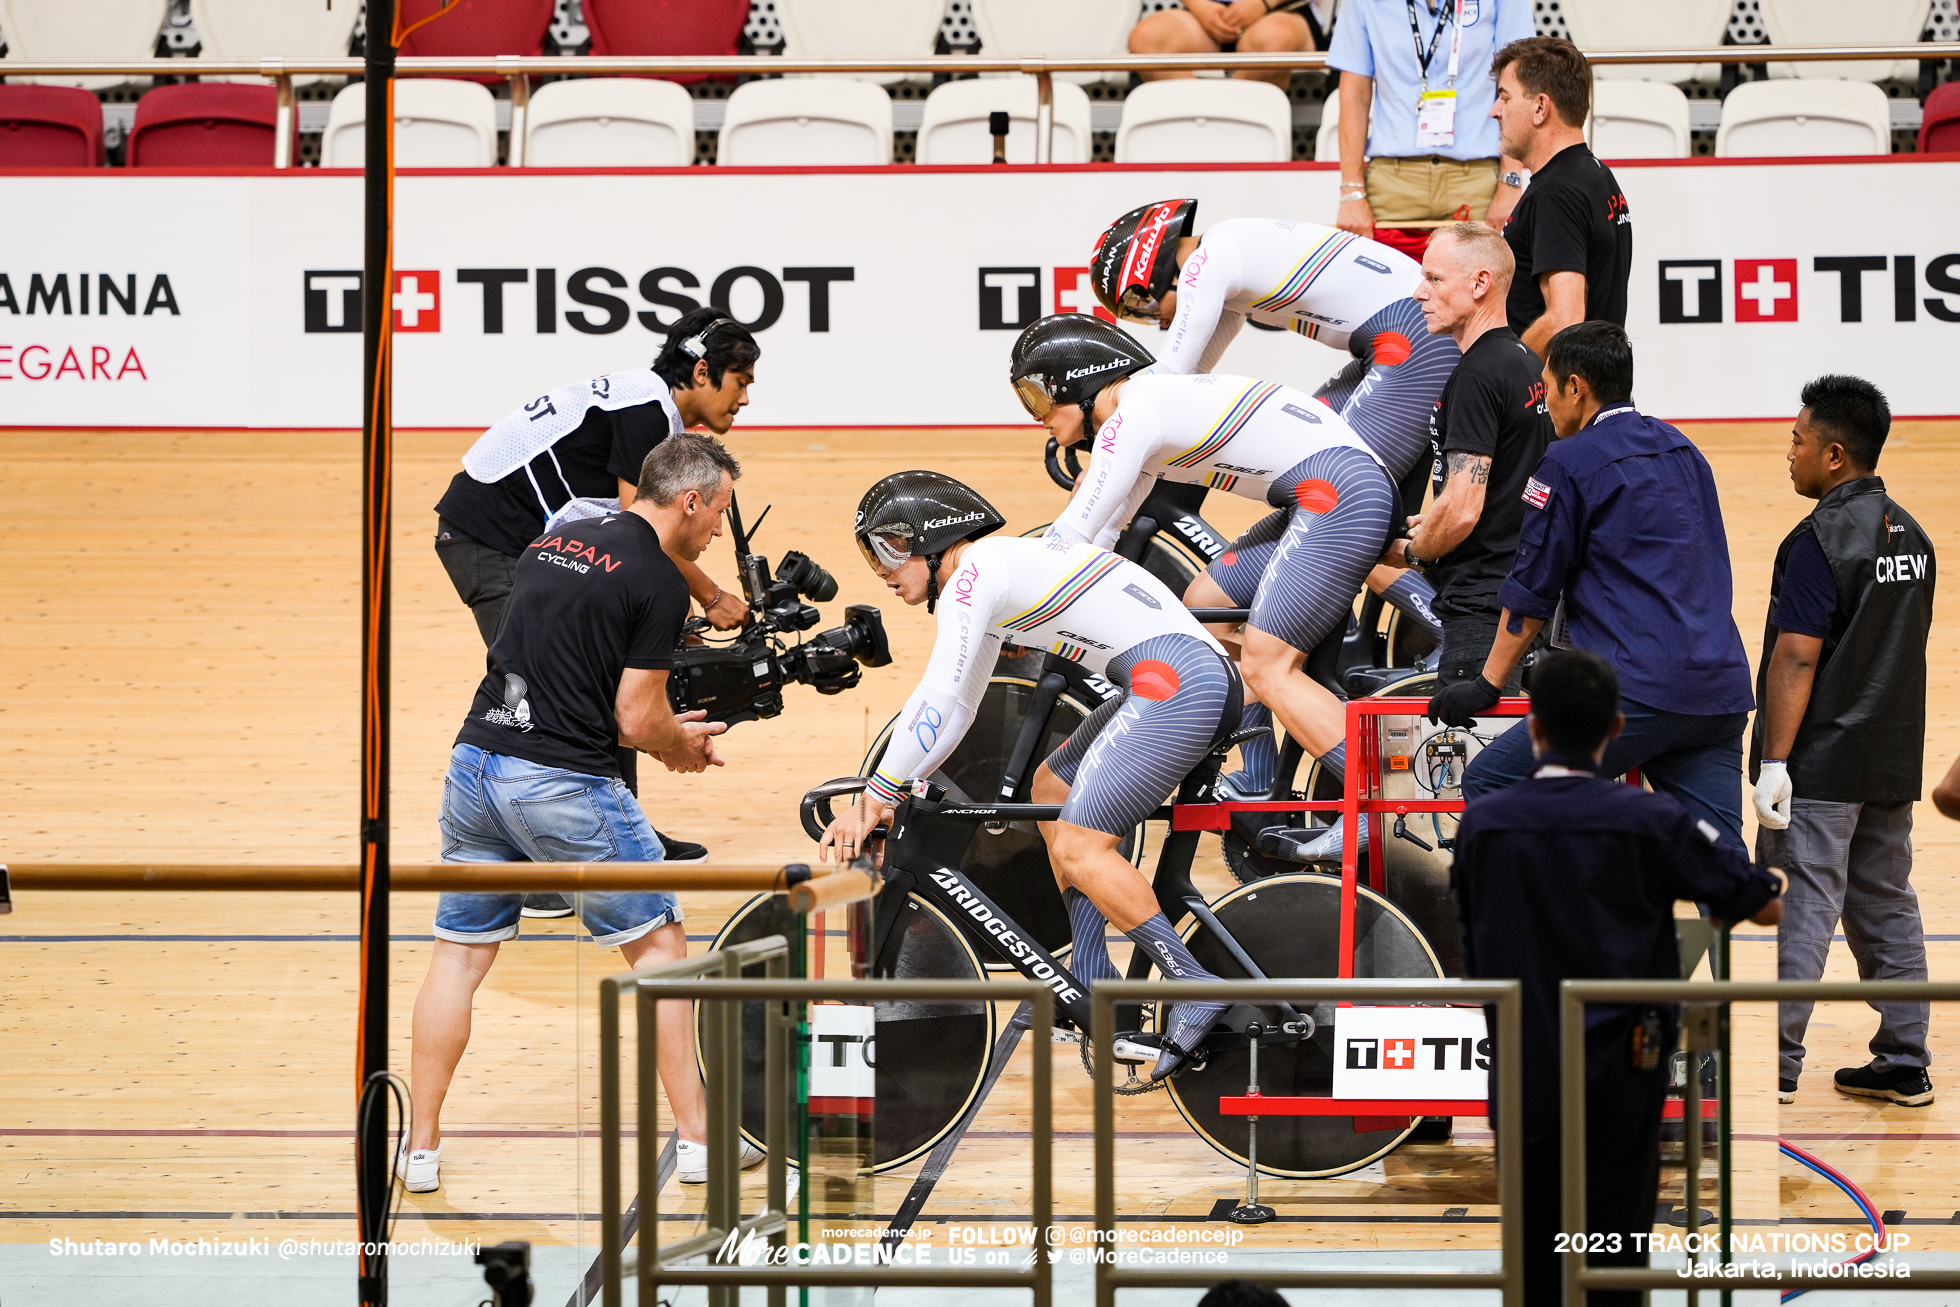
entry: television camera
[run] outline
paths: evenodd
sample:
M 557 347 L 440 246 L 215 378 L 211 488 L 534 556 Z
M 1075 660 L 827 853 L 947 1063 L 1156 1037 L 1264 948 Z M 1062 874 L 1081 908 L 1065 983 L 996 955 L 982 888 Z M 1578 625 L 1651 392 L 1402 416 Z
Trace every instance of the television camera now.
M 879 608 L 861 604 L 847 606 L 844 624 L 789 646 L 779 637 L 784 633 L 807 631 L 822 619 L 818 609 L 803 599 L 827 602 L 835 598 L 838 587 L 834 576 L 800 551 L 788 551 L 771 574 L 767 559 L 751 551 L 752 538 L 770 509 L 766 508 L 751 530 L 745 531 L 738 506 L 732 499 L 728 514 L 743 591 L 752 621 L 730 640 L 711 643 L 682 643 L 667 682 L 670 701 L 676 713 L 699 709 L 727 725 L 777 716 L 783 711 L 782 687 L 792 682 L 810 685 L 820 694 L 833 695 L 858 685 L 863 667 L 881 667 L 892 661 Z M 684 626 L 683 638 L 708 639 L 708 622 L 693 617 Z

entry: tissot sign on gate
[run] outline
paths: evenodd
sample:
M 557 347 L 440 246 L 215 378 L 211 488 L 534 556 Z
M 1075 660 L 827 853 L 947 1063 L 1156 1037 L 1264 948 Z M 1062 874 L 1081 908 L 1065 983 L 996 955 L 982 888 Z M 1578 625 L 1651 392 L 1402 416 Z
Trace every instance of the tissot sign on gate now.
M 533 174 L 521 170 L 399 177 L 391 316 L 395 330 L 395 419 L 403 426 L 484 426 L 554 385 L 650 363 L 672 322 L 697 304 L 720 304 L 757 332 L 763 353 L 745 422 L 761 425 L 993 425 L 1027 421 L 1005 378 L 1013 335 L 1048 311 L 1096 311 L 1085 258 L 1106 222 L 1141 203 L 1184 194 L 1200 199 L 1199 228 L 1235 214 L 1328 219 L 1336 206 L 1334 170 L 1278 166 L 1240 169 L 939 170 Z M 0 281 L 0 386 L 9 425 L 343 427 L 359 425 L 361 178 L 308 171 L 294 176 L 10 176 Z M 1947 220 L 1960 162 L 1620 166 L 1635 233 L 1628 325 L 1637 347 L 1636 396 L 1647 410 L 1673 418 L 1787 418 L 1805 379 L 1831 370 L 1866 373 L 1888 389 L 1899 414 L 1953 413 L 1948 361 L 1960 346 L 1960 231 Z M 1345 362 L 1344 354 L 1293 334 L 1245 330 L 1227 352 L 1220 369 L 1313 388 Z M 1127 324 L 1148 347 L 1155 327 Z

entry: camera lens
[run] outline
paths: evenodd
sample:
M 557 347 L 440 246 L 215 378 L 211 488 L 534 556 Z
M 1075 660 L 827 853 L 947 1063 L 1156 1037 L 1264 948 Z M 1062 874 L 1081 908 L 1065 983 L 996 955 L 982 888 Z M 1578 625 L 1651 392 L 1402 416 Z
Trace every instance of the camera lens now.
M 827 602 L 835 598 L 839 586 L 833 575 L 800 551 L 789 551 L 783 557 L 776 570 L 776 580 L 792 584 L 800 594 L 817 602 Z

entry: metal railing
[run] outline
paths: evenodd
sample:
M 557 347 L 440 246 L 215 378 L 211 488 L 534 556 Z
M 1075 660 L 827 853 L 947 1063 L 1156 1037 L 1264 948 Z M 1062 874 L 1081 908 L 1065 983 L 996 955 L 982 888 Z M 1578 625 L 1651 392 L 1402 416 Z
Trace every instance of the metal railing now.
M 403 57 L 395 62 L 395 75 L 446 77 L 499 76 L 511 86 L 510 165 L 523 165 L 524 119 L 532 76 L 702 76 L 719 77 L 842 74 L 959 76 L 988 73 L 1021 73 L 1038 79 L 1037 164 L 1052 162 L 1053 112 L 1052 78 L 1055 74 L 1092 72 L 1309 71 L 1328 67 L 1326 51 L 1199 55 L 990 56 L 986 54 L 857 59 L 774 56 L 535 56 Z M 352 58 L 198 59 L 67 60 L 0 59 L 0 75 L 11 78 L 95 75 L 149 77 L 258 76 L 273 81 L 278 89 L 274 167 L 290 167 L 295 99 L 292 78 L 299 75 L 361 76 L 366 61 Z M 1596 50 L 1583 52 L 1594 66 L 1681 63 L 1755 64 L 1847 60 L 1937 61 L 1960 56 L 1960 42 L 1926 42 L 1907 44 L 1808 46 L 1735 46 Z
M 1091 988 L 1094 1091 L 1095 1307 L 1115 1307 L 1115 1292 L 1122 1288 L 1207 1287 L 1225 1277 L 1218 1269 L 1154 1270 L 1121 1267 L 1116 1263 L 1115 1166 L 1113 1070 L 1114 1010 L 1118 1003 L 1146 1000 L 1227 1000 L 1235 1002 L 1323 1001 L 1392 1005 L 1424 1003 L 1496 1004 L 1497 1012 L 1498 1095 L 1497 1160 L 1500 1215 L 1500 1266 L 1496 1271 L 1230 1268 L 1229 1277 L 1275 1287 L 1405 1289 L 1501 1289 L 1504 1307 L 1519 1307 L 1523 1300 L 1522 1160 L 1522 1074 L 1520 1060 L 1520 985 L 1516 980 L 1274 979 L 1217 981 L 1104 981 Z
M 873 875 L 859 868 L 843 868 L 818 875 L 806 864 L 734 864 L 719 866 L 608 862 L 604 863 L 478 863 L 392 864 L 390 871 L 392 892 L 455 892 L 620 891 L 630 890 L 763 892 L 786 894 L 794 912 L 821 912 L 873 897 L 878 885 Z M 305 864 L 301 865 L 0 863 L 0 913 L 9 910 L 10 890 L 101 891 L 349 892 L 362 889 L 362 869 L 353 864 Z
M 1849 982 L 1703 982 L 1641 980 L 1599 981 L 1566 980 L 1561 984 L 1560 1009 L 1561 1194 L 1560 1231 L 1588 1231 L 1586 1216 L 1586 1095 L 1584 1010 L 1588 1003 L 1682 1003 L 1685 1045 L 1709 1044 L 1706 1033 L 1693 1034 L 1694 1025 L 1713 1025 L 1712 1017 L 1736 1002 L 1823 1001 L 1960 1001 L 1960 983 L 1889 981 Z M 1909 1277 L 1863 1278 L 1757 1270 L 1700 1281 L 1670 1269 L 1587 1266 L 1584 1253 L 1563 1253 L 1564 1301 L 1569 1307 L 1581 1307 L 1588 1290 L 1777 1289 L 1782 1291 L 1813 1289 L 1960 1289 L 1960 1269 L 1916 1271 Z M 1691 1051 L 1683 1125 L 1684 1156 L 1692 1166 L 1701 1151 L 1698 1123 L 1699 1075 Z M 1722 1263 L 1730 1262 L 1731 1197 L 1725 1185 L 1719 1197 Z M 1689 1222 L 1698 1222 L 1700 1194 L 1691 1187 L 1683 1197 Z M 1725 1130 L 1721 1145 L 1726 1159 L 1730 1145 Z
M 624 1307 L 624 1277 L 633 1272 L 640 1304 L 656 1302 L 656 1286 L 708 1286 L 712 1307 L 735 1307 L 741 1286 L 767 1286 L 771 1307 L 781 1307 L 788 1287 L 988 1287 L 1032 1290 L 1034 1307 L 1051 1307 L 1052 1268 L 1037 1247 L 1027 1269 L 889 1264 L 861 1269 L 797 1264 L 792 1257 L 773 1265 L 682 1265 L 688 1258 L 712 1257 L 733 1239 L 767 1235 L 771 1248 L 786 1251 L 785 1160 L 790 1079 L 789 1032 L 798 1024 L 794 1009 L 813 1000 L 841 998 L 858 1005 L 890 1001 L 1024 1001 L 1032 1008 L 1031 1221 L 1039 1233 L 1052 1223 L 1052 1062 L 1053 990 L 1031 981 L 786 979 L 787 940 L 772 936 L 691 959 L 603 980 L 600 1004 L 603 1262 L 605 1307 Z M 704 1234 L 660 1246 L 657 1186 L 644 1180 L 656 1174 L 659 1139 L 656 1067 L 658 1001 L 699 1000 L 704 1006 L 701 1053 L 706 1072 L 708 1179 Z M 763 1212 L 743 1219 L 739 1193 L 742 1027 L 740 1003 L 766 1004 L 764 1082 L 767 1199 Z M 642 1207 L 633 1250 L 625 1248 L 623 1217 L 620 1005 L 628 994 L 635 1000 L 638 1075 L 636 1120 Z M 769 969 L 764 979 L 740 979 L 741 968 L 762 963 Z

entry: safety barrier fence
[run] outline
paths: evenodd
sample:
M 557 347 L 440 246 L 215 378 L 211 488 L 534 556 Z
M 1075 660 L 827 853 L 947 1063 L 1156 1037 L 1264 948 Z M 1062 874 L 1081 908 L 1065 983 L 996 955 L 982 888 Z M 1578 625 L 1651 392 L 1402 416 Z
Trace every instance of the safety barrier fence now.
M 1733 1002 L 1960 1001 L 1960 983 L 1891 981 L 1831 982 L 1734 982 L 1567 980 L 1561 984 L 1560 1017 L 1561 1192 L 1559 1229 L 1572 1232 L 1586 1231 L 1586 1124 L 1585 1007 L 1592 1003 L 1654 1003 L 1682 1005 L 1683 1046 L 1691 1050 L 1683 1140 L 1688 1171 L 1684 1203 L 1690 1234 L 1699 1232 L 1698 1167 L 1700 1131 L 1686 1124 L 1698 1115 L 1699 1075 L 1693 1061 L 1697 1053 L 1716 1048 Z M 1675 1269 L 1587 1266 L 1584 1252 L 1564 1252 L 1564 1303 L 1580 1307 L 1588 1290 L 1683 1290 L 1708 1289 L 1737 1290 L 1879 1289 L 1960 1290 L 1960 1270 L 1914 1270 L 1910 1277 L 1846 1277 L 1770 1269 L 1687 1280 Z M 1718 1191 L 1718 1248 L 1721 1265 L 1731 1264 L 1732 1199 L 1727 1183 Z M 1730 1152 L 1728 1101 L 1733 1078 L 1724 1073 L 1719 1083 L 1723 1101 L 1720 1147 L 1725 1164 Z
M 1091 988 L 1094 1095 L 1094 1170 L 1096 1246 L 1106 1254 L 1121 1247 L 1116 1241 L 1113 1058 L 1116 1004 L 1142 1001 L 1325 1002 L 1346 1005 L 1495 1004 L 1499 1119 L 1496 1123 L 1501 1256 L 1496 1271 L 1327 1269 L 1233 1267 L 1232 1278 L 1266 1285 L 1324 1289 L 1500 1289 L 1505 1307 L 1522 1305 L 1522 1075 L 1519 1046 L 1521 990 L 1517 981 L 1350 979 L 1311 980 L 1155 981 L 1105 981 Z M 1126 1288 L 1206 1288 L 1220 1278 L 1218 1270 L 1126 1267 L 1107 1254 L 1095 1260 L 1096 1307 L 1115 1307 L 1116 1290 Z
M 524 120 L 531 78 L 550 76 L 767 76 L 835 74 L 957 76 L 1018 73 L 1038 78 L 1037 164 L 1052 161 L 1053 112 L 1052 77 L 1059 73 L 1167 73 L 1319 70 L 1328 67 L 1328 54 L 1316 51 L 1201 55 L 1102 55 L 1059 57 L 964 55 L 857 59 L 762 56 L 645 57 L 641 56 L 528 56 L 404 57 L 394 60 L 395 75 L 445 77 L 500 76 L 509 82 L 511 98 L 511 165 L 523 164 Z M 0 74 L 10 78 L 98 75 L 180 79 L 208 76 L 257 76 L 273 81 L 278 90 L 274 167 L 289 167 L 295 99 L 292 78 L 299 75 L 362 76 L 366 61 L 352 58 L 199 59 L 67 60 L 0 59 Z M 1960 56 L 1960 42 L 1925 42 L 1908 44 L 1780 46 L 1769 45 L 1595 50 L 1583 52 L 1593 65 L 1685 63 L 1756 64 L 1864 59 L 1936 61 Z
M 1052 1060 L 1053 990 L 1031 981 L 788 979 L 789 941 L 778 935 L 602 981 L 600 1003 L 604 1304 L 623 1307 L 624 1276 L 634 1273 L 639 1304 L 655 1303 L 659 1286 L 708 1286 L 711 1307 L 736 1307 L 742 1286 L 767 1286 L 770 1307 L 782 1307 L 788 1287 L 872 1287 L 1003 1288 L 1032 1290 L 1035 1307 L 1051 1307 L 1051 1264 L 1037 1249 L 1026 1269 L 892 1264 L 866 1267 L 808 1266 L 786 1257 L 787 1109 L 791 1099 L 789 1036 L 801 1023 L 801 1008 L 812 1001 L 841 999 L 859 1005 L 893 1001 L 1022 1001 L 1030 1007 L 1032 1060 L 1030 1147 L 1032 1228 L 1045 1232 L 1052 1222 Z M 659 1000 L 697 1000 L 703 1007 L 701 1054 L 706 1073 L 708 1176 L 704 1233 L 660 1247 L 657 1185 L 642 1182 L 635 1248 L 625 1248 L 623 1217 L 620 1008 L 630 997 L 636 1015 L 638 1168 L 642 1178 L 656 1174 L 659 1139 L 655 1054 Z M 759 1215 L 743 1219 L 739 1194 L 743 1024 L 740 1004 L 764 1003 L 766 1203 Z M 721 1252 L 752 1235 L 768 1237 L 772 1265 L 741 1265 Z M 759 964 L 768 968 L 764 979 L 741 978 L 742 968 Z M 709 1264 L 683 1264 L 707 1255 Z
M 873 897 L 877 887 L 873 874 L 850 867 L 818 875 L 806 865 L 733 864 L 718 866 L 610 862 L 582 863 L 393 864 L 390 869 L 392 892 L 670 891 L 724 891 L 786 894 L 794 912 L 821 912 Z M 357 891 L 363 887 L 363 870 L 352 864 L 307 864 L 303 865 L 0 863 L 0 912 L 11 911 L 11 890 L 122 891 L 326 892 Z

